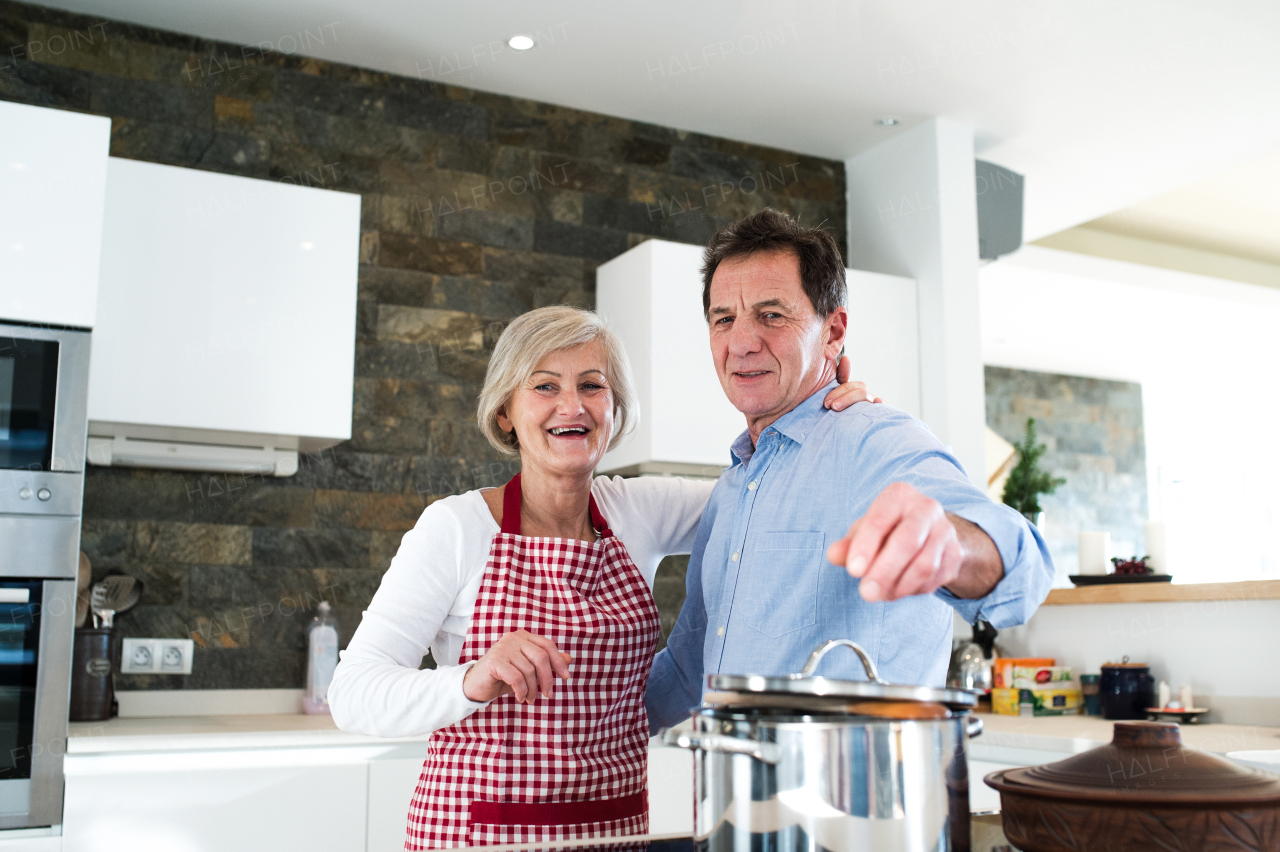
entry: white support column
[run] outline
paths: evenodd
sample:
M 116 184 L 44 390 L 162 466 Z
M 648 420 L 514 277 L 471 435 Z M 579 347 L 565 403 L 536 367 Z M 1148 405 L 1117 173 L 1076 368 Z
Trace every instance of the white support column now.
M 973 133 L 970 127 L 948 119 L 935 118 L 846 161 L 848 226 L 848 267 L 915 278 L 918 284 L 921 409 L 921 419 L 960 459 L 973 481 L 984 489 L 984 383 L 979 323 L 978 244 Z M 856 306 L 850 304 L 851 322 L 875 322 L 874 317 L 859 318 Z

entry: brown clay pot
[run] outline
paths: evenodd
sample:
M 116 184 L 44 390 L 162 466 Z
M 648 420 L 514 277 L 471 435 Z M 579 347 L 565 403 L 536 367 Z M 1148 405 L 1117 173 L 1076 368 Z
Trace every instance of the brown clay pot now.
M 1024 852 L 1133 852 L 1159 850 L 1186 852 L 1224 852 L 1228 850 L 1280 851 L 1280 776 L 1236 765 L 1217 756 L 1183 747 L 1176 723 L 1119 722 L 1114 725 L 1112 743 L 1048 765 L 999 771 L 986 776 L 985 783 L 1000 792 L 1004 832 L 1011 843 Z

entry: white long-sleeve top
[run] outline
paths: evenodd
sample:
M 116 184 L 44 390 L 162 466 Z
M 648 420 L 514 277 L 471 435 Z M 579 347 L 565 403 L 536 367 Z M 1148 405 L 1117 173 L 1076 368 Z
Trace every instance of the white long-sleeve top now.
M 457 664 L 470 623 L 493 539 L 500 530 L 479 490 L 438 500 L 426 508 L 413 529 L 406 533 L 358 628 L 341 656 L 327 695 L 334 721 L 342 730 L 383 737 L 420 736 L 461 720 L 486 704 L 469 701 L 463 693 L 462 679 L 471 664 Z M 604 518 L 627 550 L 651 589 L 659 562 L 665 555 L 690 553 L 700 517 L 715 482 L 671 478 L 596 477 L 590 489 Z M 435 670 L 418 670 L 429 647 L 437 666 Z

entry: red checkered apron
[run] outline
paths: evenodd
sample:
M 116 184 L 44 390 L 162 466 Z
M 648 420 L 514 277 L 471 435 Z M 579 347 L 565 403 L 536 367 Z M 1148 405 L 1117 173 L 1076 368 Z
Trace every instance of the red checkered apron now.
M 521 629 L 546 637 L 572 656 L 569 681 L 556 681 L 553 699 L 539 696 L 533 704 L 518 704 L 512 695 L 503 696 L 459 722 L 436 731 L 429 740 L 428 755 L 410 807 L 405 849 L 412 850 L 642 834 L 647 832 L 647 720 L 643 698 L 659 632 L 659 615 L 646 581 L 591 499 L 590 517 L 601 538 L 596 542 L 520 535 L 520 475 L 506 485 L 502 530 L 495 536 L 459 663 L 478 659 L 505 634 Z

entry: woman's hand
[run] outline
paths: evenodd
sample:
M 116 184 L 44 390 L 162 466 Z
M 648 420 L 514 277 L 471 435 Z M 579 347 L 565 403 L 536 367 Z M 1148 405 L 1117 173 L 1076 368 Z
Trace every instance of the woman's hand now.
M 836 379 L 841 383 L 824 398 L 824 407 L 837 411 L 847 408 L 857 402 L 868 401 L 875 403 L 883 403 L 882 399 L 871 394 L 863 382 L 849 380 L 851 369 L 851 363 L 848 356 L 842 356 L 837 364 Z
M 465 674 L 463 684 L 464 695 L 472 702 L 485 702 L 512 692 L 519 703 L 533 703 L 539 693 L 549 699 L 553 693 L 555 676 L 568 680 L 571 656 L 560 651 L 550 639 L 521 630 L 506 634 L 487 651 Z

